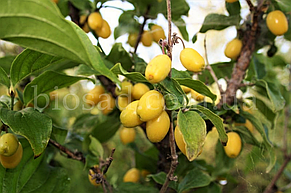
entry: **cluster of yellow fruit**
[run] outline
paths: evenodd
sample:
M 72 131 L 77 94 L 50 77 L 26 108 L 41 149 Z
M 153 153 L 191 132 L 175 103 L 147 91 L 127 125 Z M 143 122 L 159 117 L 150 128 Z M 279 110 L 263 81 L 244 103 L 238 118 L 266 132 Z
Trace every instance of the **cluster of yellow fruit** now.
M 82 27 L 82 28 L 87 34 L 90 30 L 90 29 L 94 31 L 98 37 L 101 37 L 105 39 L 109 37 L 111 34 L 111 29 L 107 21 L 103 19 L 100 13 L 98 12 L 92 12 L 88 17 L 88 19 L 86 15 L 81 15 L 80 18 L 79 22 Z
M 23 153 L 23 149 L 21 144 L 18 140 L 18 139 L 14 134 L 10 133 L 7 133 L 0 136 L 0 161 L 3 167 L 5 168 L 12 169 L 16 167 L 20 162 L 22 158 Z
M 150 30 L 149 31 L 145 30 L 142 35 L 141 37 L 141 41 L 142 43 L 145 47 L 149 47 L 151 46 L 153 41 L 155 42 L 159 42 L 160 39 L 166 39 L 166 37 L 163 28 L 160 26 L 155 24 L 153 25 L 152 25 Z M 138 33 L 132 33 L 130 34 L 129 34 L 127 43 L 132 47 L 135 47 L 138 37 Z
M 108 114 L 109 113 L 114 109 L 115 105 L 115 101 L 111 94 L 107 93 L 105 93 L 105 91 L 102 85 L 97 85 L 91 90 L 87 93 L 86 98 L 86 103 L 91 106 L 95 106 L 98 105 L 98 109 L 101 110 L 104 115 Z
M 137 183 L 140 179 L 141 175 L 143 178 L 147 178 L 145 177 L 150 174 L 150 172 L 144 169 L 140 171 L 136 168 L 132 168 L 128 170 L 125 174 L 123 178 L 123 182 L 130 182 Z

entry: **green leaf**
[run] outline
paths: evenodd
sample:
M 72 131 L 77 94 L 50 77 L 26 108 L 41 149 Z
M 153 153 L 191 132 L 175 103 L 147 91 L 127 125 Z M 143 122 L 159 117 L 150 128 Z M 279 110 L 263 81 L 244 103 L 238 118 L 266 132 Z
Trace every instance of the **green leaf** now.
M 173 22 L 178 28 L 184 40 L 189 41 L 189 36 L 186 28 L 186 24 L 184 20 L 181 18 L 177 19 L 179 20 L 173 20 Z
M 4 169 L 0 163 L 0 192 L 18 193 L 23 192 L 65 192 L 63 193 L 69 192 L 70 186 L 70 180 L 66 173 L 66 169 L 49 166 L 46 161 L 46 156 L 42 155 L 36 159 L 33 159 L 33 153 L 26 139 L 19 139 L 22 145 L 23 149 L 23 156 L 21 161 L 18 166 L 14 169 Z
M 195 189 L 195 193 L 220 193 L 222 192 L 220 187 L 217 183 L 213 182 L 212 181 L 209 185 L 209 186 L 204 187 Z
M 43 54 L 39 52 L 28 49 L 26 49 L 16 57 L 16 58 L 13 62 L 10 70 L 10 74 L 12 83 L 14 86 L 20 81 L 34 72 L 39 70 L 45 67 L 51 63 L 51 61 L 54 57 L 54 56 Z
M 236 128 L 234 128 L 234 132 L 235 131 L 240 134 L 241 138 L 247 143 L 258 147 L 261 147 L 261 143 L 256 139 L 252 133 L 247 127 L 243 126 L 236 126 Z
M 51 1 L 44 1 L 40 2 L 37 0 L 16 0 L 12 2 L 5 0 L 1 2 L 0 13 L 0 35 L 0 39 L 6 40 L 31 49 L 54 56 L 58 56 L 89 65 L 93 66 L 94 69 L 111 79 L 114 82 L 120 84 L 120 82 L 116 76 L 105 66 L 100 55 L 93 45 L 84 31 L 72 22 L 65 19 L 58 10 L 56 5 Z M 23 7 L 27 7 L 24 10 Z
M 258 109 L 262 114 L 263 115 L 267 118 L 267 120 L 271 122 L 272 125 L 271 126 L 272 130 L 275 127 L 277 118 L 278 118 L 279 114 L 279 112 L 275 113 L 270 109 L 269 110 L 269 106 L 267 105 L 262 101 L 257 98 L 255 98 L 255 104 Z
M 89 10 L 93 8 L 93 3 L 91 1 L 87 0 L 81 0 L 83 1 L 75 0 L 70 0 L 70 1 L 74 6 L 80 10 Z
M 291 15 L 289 10 L 289 14 L 287 15 L 286 15 L 288 19 L 289 23 L 288 21 L 288 27 L 289 25 L 288 30 L 284 35 L 284 38 L 290 41 L 291 41 L 291 27 L 290 29 L 291 23 Z M 289 9 L 290 11 L 291 8 Z M 290 2 L 289 5 L 290 6 Z
M 158 172 L 160 173 L 148 175 L 148 177 L 152 178 L 155 182 L 162 185 L 165 182 L 167 174 L 164 172 Z M 178 186 L 177 182 L 174 181 L 170 181 L 169 183 L 169 187 L 177 191 L 178 190 Z
M 186 146 L 186 155 L 189 161 L 193 161 L 199 154 L 203 147 L 205 141 L 206 135 L 206 126 L 205 122 L 202 118 L 197 112 L 193 111 L 189 111 L 183 112 L 180 110 L 178 114 L 178 125 L 180 129 L 184 139 Z
M 14 133 L 24 136 L 29 142 L 34 152 L 35 157 L 39 156 L 45 149 L 50 138 L 51 133 L 52 129 L 52 119 L 47 116 L 37 111 L 32 108 L 26 108 L 20 111 L 12 111 L 4 108 L 0 108 L 0 117 L 4 124 L 8 125 Z
M 58 89 L 66 87 L 71 85 L 81 80 L 87 79 L 88 80 L 92 80 L 90 81 L 94 82 L 94 80 L 84 77 L 70 76 L 51 71 L 46 71 L 46 72 L 42 74 L 36 78 L 27 85 L 24 90 L 24 102 L 26 106 L 32 99 L 33 99 L 37 96 L 42 93 L 48 93 L 52 91 L 57 87 Z
M 180 84 L 188 87 L 196 91 L 201 94 L 206 96 L 212 99 L 212 100 L 214 103 L 217 97 L 217 96 L 213 94 L 205 84 L 199 80 L 195 80 L 187 78 L 175 78 L 176 81 Z
M 286 12 L 290 12 L 291 8 L 291 4 L 289 0 L 279 0 L 281 1 L 276 1 L 281 9 Z
M 10 80 L 4 69 L 1 67 L 0 68 L 0 84 L 2 84 L 6 86 L 8 88 L 10 88 Z
M 157 164 L 159 151 L 153 146 L 153 147 L 144 152 L 140 152 L 138 148 L 135 148 L 135 158 L 136 168 L 141 169 L 145 169 L 151 172 L 151 173 L 155 173 L 157 168 Z
M 134 14 L 136 14 L 131 10 L 129 11 L 125 11 L 121 14 L 119 18 L 119 22 L 118 26 L 114 29 L 114 39 L 116 39 L 121 36 L 127 33 L 137 33 L 140 31 L 138 30 L 140 25 L 138 21 L 134 18 Z
M 75 74 L 78 75 L 88 76 L 95 75 L 101 75 L 101 74 L 89 66 L 88 65 L 80 64 L 78 68 L 76 69 Z
M 1 58 L 0 59 L 0 67 L 2 67 L 4 71 L 8 74 L 10 73 L 10 68 L 12 63 L 15 58 L 15 56 L 6 56 Z
M 194 170 L 190 170 L 180 183 L 179 182 L 178 191 L 179 193 L 189 189 L 202 187 L 207 186 L 211 183 L 212 179 L 211 178 L 207 173 L 203 172 L 197 168 L 192 169 Z
M 197 40 L 197 33 L 193 35 L 195 36 L 192 37 L 192 43 L 194 44 Z
M 171 69 L 172 77 L 173 78 L 187 78 L 191 79 L 191 76 L 189 72 L 187 71 L 181 71 L 177 70 L 174 68 Z
M 127 70 L 131 69 L 131 68 L 133 64 L 132 60 L 129 54 L 123 47 L 121 43 L 117 43 L 113 45 L 109 54 L 110 55 L 107 55 L 106 59 L 113 63 L 113 64 L 120 63 L 123 68 L 123 69 Z
M 221 30 L 226 28 L 230 26 L 238 26 L 240 23 L 240 17 L 239 15 L 229 16 L 213 13 L 214 14 L 210 14 L 205 17 L 203 24 L 199 32 L 204 33 L 208 31 L 209 30 Z
M 250 61 L 254 63 L 254 65 L 256 76 L 259 79 L 261 79 L 265 77 L 267 73 L 265 68 L 265 64 L 259 60 L 256 56 L 255 54 L 252 58 L 252 61 Z
M 226 144 L 228 139 L 228 138 L 223 125 L 223 120 L 218 116 L 214 113 L 208 109 L 202 106 L 198 105 L 194 107 L 205 115 L 213 124 L 217 129 L 221 142 Z
M 57 126 L 53 125 L 52 129 L 51 138 L 52 139 L 56 141 L 61 144 L 63 144 L 65 141 L 68 131 L 68 130 L 65 129 Z
M 89 146 L 89 150 L 97 157 L 103 158 L 104 151 L 103 148 L 102 144 L 94 137 L 91 135 L 89 135 L 89 137 L 91 141 L 90 145 Z
M 138 183 L 128 182 L 122 182 L 124 183 L 120 183 L 115 192 L 120 193 L 152 193 L 157 193 L 160 191 L 157 188 L 150 186 Z
M 230 16 L 236 15 L 240 15 L 241 11 L 241 6 L 239 1 L 233 2 L 234 3 L 229 3 L 225 1 L 225 6 Z

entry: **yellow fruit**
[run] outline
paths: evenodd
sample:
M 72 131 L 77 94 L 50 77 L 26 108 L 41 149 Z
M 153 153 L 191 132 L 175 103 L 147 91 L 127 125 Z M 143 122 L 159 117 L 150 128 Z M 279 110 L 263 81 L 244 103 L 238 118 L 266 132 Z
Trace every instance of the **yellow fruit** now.
M 133 99 L 139 100 L 144 94 L 150 90 L 148 86 L 146 84 L 140 83 L 135 84 L 132 88 L 132 94 L 131 92 Z
M 191 92 L 191 88 L 181 85 L 182 90 L 187 94 L 187 93 Z
M 144 178 L 148 177 L 146 176 L 150 174 L 152 174 L 147 170 L 143 169 L 141 172 L 141 176 Z
M 153 38 L 151 33 L 148 31 L 144 31 L 141 38 L 141 41 L 144 46 L 149 47 L 152 45 Z
M 164 31 L 162 27 L 158 25 L 154 25 L 151 27 L 151 31 L 153 39 L 155 42 L 159 42 L 160 39 L 164 39 L 162 40 L 166 39 L 166 37 Z
M 164 55 L 159 55 L 153 58 L 148 64 L 145 71 L 145 76 L 147 80 L 151 83 L 158 83 L 164 80 L 168 75 L 171 69 L 171 61 L 169 57 L 167 55 L 163 54 Z
M 275 35 L 278 36 L 282 35 L 288 31 L 288 22 L 286 17 L 284 13 L 279 10 L 275 10 L 275 11 L 270 12 L 267 16 L 266 20 L 268 29 Z
M 236 59 L 240 54 L 242 47 L 243 46 L 242 41 L 236 38 L 234 39 L 227 44 L 225 49 L 224 52 L 225 56 L 232 59 Z
M 184 140 L 183 136 L 178 125 L 175 127 L 175 131 L 174 133 L 175 137 L 175 141 L 178 147 L 183 154 L 186 155 L 186 144 Z
M 135 168 L 131 168 L 131 169 L 127 171 L 123 178 L 123 182 L 131 182 L 136 183 L 138 182 L 140 178 L 140 174 L 139 170 Z
M 0 139 L 0 155 L 6 156 L 10 156 L 14 154 L 17 151 L 19 144 L 17 137 L 13 134 L 11 133 L 6 133 L 2 135 Z
M 131 102 L 121 113 L 120 116 L 120 120 L 123 125 L 123 126 L 128 127 L 134 127 L 140 125 L 142 122 L 137 114 L 137 108 L 139 101 L 139 100 Z
M 239 0 L 226 0 L 226 2 L 231 3 L 238 1 Z
M 98 103 L 101 99 L 101 95 L 105 93 L 105 91 L 103 87 L 104 86 L 98 85 L 96 86 L 91 90 L 90 90 L 86 96 L 86 103 L 91 106 L 94 106 L 98 104 Z
M 183 66 L 188 70 L 194 72 L 201 72 L 205 66 L 205 63 L 203 57 L 195 50 L 191 48 L 186 48 L 182 50 L 180 54 L 180 60 Z
M 164 98 L 162 94 L 155 90 L 152 90 L 146 93 L 140 98 L 137 109 L 137 114 L 142 121 L 148 121 L 157 117 L 163 112 L 165 102 Z
M 247 119 L 245 123 L 235 123 L 235 126 L 243 126 L 247 127 L 247 128 L 250 132 L 254 132 L 254 127 L 250 121 L 248 120 Z
M 92 169 L 89 169 L 88 178 L 91 184 L 95 186 L 96 186 L 96 187 L 101 185 L 101 183 L 98 183 L 97 184 L 96 179 L 95 177 L 94 180 L 92 175 L 96 174 L 95 173 Z M 97 168 L 100 166 L 96 165 L 93 167 L 97 169 Z
M 170 124 L 170 119 L 166 111 L 163 111 L 158 117 L 151 120 L 147 121 L 146 126 L 146 133 L 148 138 L 151 142 L 156 143 L 162 141 L 167 134 L 169 130 Z
M 204 100 L 205 96 L 199 93 L 192 89 L 191 90 L 191 94 L 192 98 L 193 98 L 197 101 L 201 101 Z
M 111 94 L 102 94 L 100 98 L 100 100 L 99 104 L 100 104 L 99 108 L 102 112 L 105 115 L 109 113 L 114 109 L 115 105 L 115 100 L 112 96 Z
M 93 30 L 95 30 L 102 27 L 103 21 L 101 14 L 98 12 L 94 12 L 90 14 L 88 18 L 88 22 L 87 20 L 89 27 Z
M 132 33 L 134 34 L 129 34 L 127 43 L 132 47 L 135 47 L 136 41 L 137 43 L 138 35 L 137 33 Z
M 87 16 L 85 15 L 81 15 L 79 21 L 80 25 L 82 25 L 82 27 L 83 31 L 87 33 L 91 31 L 90 30 L 88 23 L 86 21 Z
M 118 107 L 120 111 L 122 111 L 129 105 L 131 101 L 129 97 L 125 96 L 119 96 L 117 97 L 118 103 Z
M 22 143 L 18 142 L 19 143 L 18 147 L 16 151 L 13 155 L 9 156 L 0 155 L 0 162 L 4 168 L 12 169 L 16 167 L 20 162 L 22 158 L 23 153 L 23 149 L 21 144 Z
M 228 141 L 226 146 L 224 146 L 224 149 L 227 156 L 231 158 L 236 158 L 239 154 L 240 153 L 242 144 L 240 136 L 235 132 L 229 132 L 227 133 L 228 139 Z
M 103 23 L 101 28 L 97 28 L 95 31 L 98 36 L 104 38 L 104 39 L 108 38 L 111 34 L 111 29 L 107 21 L 103 19 L 102 21 Z
M 132 87 L 133 87 L 132 83 L 128 81 L 123 81 L 121 84 L 121 89 L 118 89 L 118 87 L 115 88 L 115 91 L 116 95 L 130 95 L 132 91 Z
M 135 139 L 136 132 L 134 128 L 132 128 L 122 127 L 120 131 L 120 137 L 121 141 L 123 144 L 127 144 L 133 142 Z

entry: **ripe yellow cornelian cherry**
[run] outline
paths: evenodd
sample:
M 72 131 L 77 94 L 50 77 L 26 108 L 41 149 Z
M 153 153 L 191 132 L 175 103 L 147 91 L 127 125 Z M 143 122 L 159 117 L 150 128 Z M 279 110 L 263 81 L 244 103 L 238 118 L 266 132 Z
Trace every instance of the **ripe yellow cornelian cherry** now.
M 119 96 L 120 95 L 130 95 L 132 91 L 132 87 L 133 87 L 132 83 L 128 81 L 123 81 L 121 84 L 121 88 L 120 90 L 117 86 L 115 89 L 115 94 Z
M 122 111 L 129 105 L 131 101 L 129 97 L 125 96 L 118 96 L 117 99 L 117 103 L 119 104 L 117 104 L 120 111 Z
M 275 10 L 275 11 L 270 12 L 267 16 L 266 20 L 268 29 L 275 35 L 278 36 L 285 34 L 288 30 L 288 22 L 286 17 L 284 13 L 279 10 Z
M 136 132 L 134 128 L 132 128 L 122 127 L 120 131 L 120 137 L 121 141 L 123 144 L 127 144 L 133 142 L 135 140 Z
M 11 169 L 15 168 L 20 162 L 22 158 L 23 154 L 23 150 L 22 146 L 20 142 L 18 142 L 18 147 L 16 151 L 13 155 L 9 156 L 0 155 L 0 162 L 4 168 Z
M 155 42 L 159 42 L 160 39 L 166 39 L 166 37 L 164 31 L 162 27 L 158 25 L 154 25 L 151 27 L 151 31 L 153 39 Z
M 142 121 L 148 121 L 157 117 L 163 112 L 164 108 L 165 102 L 164 98 L 162 94 L 155 90 L 151 90 L 143 95 L 140 99 L 138 103 L 137 110 L 137 114 Z
M 92 185 L 96 186 L 96 187 L 101 185 L 101 183 L 97 183 L 95 178 L 93 178 L 93 176 L 95 173 L 93 170 L 93 169 L 89 169 L 88 176 L 89 181 Z M 94 169 L 96 169 L 100 166 L 97 165 L 94 165 Z
M 138 35 L 137 33 L 131 33 L 133 34 L 129 34 L 127 42 L 131 47 L 135 47 L 136 41 L 137 43 Z
M 147 80 L 151 83 L 158 83 L 164 80 L 168 75 L 171 69 L 171 60 L 167 55 L 163 54 L 164 55 L 159 55 L 153 58 L 148 64 L 145 71 L 145 76 Z
M 91 106 L 94 106 L 98 104 L 98 103 L 101 99 L 101 95 L 105 93 L 105 91 L 103 87 L 104 86 L 98 85 L 96 86 L 91 90 L 90 90 L 86 96 L 86 103 Z
M 187 93 L 191 92 L 192 88 L 191 90 L 189 87 L 181 85 L 182 90 L 187 94 Z
M 181 152 L 185 155 L 186 155 L 186 144 L 184 140 L 183 136 L 178 125 L 175 128 L 175 133 L 174 131 L 175 139 L 176 143 Z
M 85 15 L 81 15 L 79 21 L 80 25 L 82 25 L 82 27 L 83 31 L 87 33 L 90 32 L 90 29 L 87 22 L 86 21 L 87 16 Z
M 88 23 L 89 27 L 93 30 L 97 30 L 97 29 L 102 27 L 103 23 L 103 20 L 101 14 L 98 12 L 94 12 L 90 14 L 88 18 Z
M 10 156 L 14 154 L 17 150 L 19 145 L 19 142 L 17 138 L 14 134 L 10 133 L 6 133 L 2 135 L 0 139 L 0 155 L 6 156 Z
M 107 21 L 103 19 L 102 21 L 103 23 L 101 28 L 97 28 L 95 31 L 98 36 L 105 39 L 108 38 L 111 34 L 111 29 Z
M 140 125 L 142 122 L 137 114 L 137 108 L 139 101 L 139 100 L 131 102 L 121 113 L 120 116 L 120 120 L 123 126 L 128 127 L 134 127 Z
M 254 127 L 250 121 L 248 120 L 247 119 L 245 123 L 236 123 L 233 125 L 238 126 L 243 126 L 247 127 L 248 130 L 253 133 L 254 131 Z
M 243 46 L 242 41 L 236 38 L 232 40 L 226 45 L 226 47 L 224 51 L 225 56 L 232 59 L 236 59 L 240 54 L 242 47 Z
M 226 0 L 226 2 L 231 3 L 238 1 L 239 0 Z
M 142 44 L 146 47 L 150 47 L 152 45 L 153 39 L 152 34 L 148 31 L 144 31 L 142 35 L 141 40 Z
M 156 143 L 162 141 L 167 134 L 169 130 L 170 124 L 170 119 L 166 111 L 163 111 L 159 116 L 151 120 L 147 121 L 146 126 L 146 134 L 148 138 L 151 142 Z
M 192 89 L 191 88 L 191 93 L 192 99 L 193 97 L 196 101 L 200 101 L 204 100 L 205 96 L 204 98 L 204 95 L 201 94 Z
M 135 84 L 132 88 L 132 94 L 131 92 L 133 99 L 139 100 L 144 94 L 150 90 L 148 86 L 146 84 L 140 83 Z
M 102 94 L 100 97 L 99 108 L 105 116 L 106 115 L 108 114 L 114 109 L 115 105 L 115 99 L 111 96 L 113 95 L 109 94 L 105 93 L 107 94 Z
M 130 168 L 132 169 L 129 169 L 126 173 L 123 178 L 123 182 L 130 182 L 137 183 L 139 181 L 140 177 L 140 172 L 139 170 L 135 168 Z
M 186 48 L 182 50 L 180 54 L 180 60 L 183 66 L 188 70 L 194 72 L 201 72 L 205 66 L 205 62 L 202 56 L 195 50 L 191 48 Z
M 242 144 L 240 136 L 235 132 L 228 132 L 227 134 L 228 138 L 228 142 L 227 143 L 225 147 L 224 145 L 224 149 L 227 156 L 231 158 L 236 158 L 239 154 L 240 153 Z

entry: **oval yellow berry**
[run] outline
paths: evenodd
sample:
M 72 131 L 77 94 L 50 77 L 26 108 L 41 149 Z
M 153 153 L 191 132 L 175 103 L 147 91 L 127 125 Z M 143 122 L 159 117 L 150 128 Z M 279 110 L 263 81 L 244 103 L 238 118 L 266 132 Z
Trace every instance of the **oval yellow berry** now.
M 131 102 L 121 113 L 120 116 L 120 120 L 123 125 L 123 126 L 128 127 L 134 127 L 140 125 L 142 122 L 137 114 L 137 108 L 139 101 L 139 100 Z
M 147 121 L 146 126 L 146 134 L 148 138 L 151 142 L 156 143 L 162 141 L 167 134 L 169 130 L 170 124 L 170 119 L 166 111 L 163 111 L 159 116 L 151 120 Z
M 204 95 L 201 94 L 192 89 L 191 88 L 191 93 L 192 99 L 193 97 L 196 101 L 200 101 L 204 100 L 205 96 L 204 98 Z
M 186 144 L 184 140 L 183 136 L 178 125 L 175 127 L 175 131 L 174 133 L 175 137 L 175 141 L 178 147 L 183 154 L 186 155 Z
M 132 94 L 131 92 L 133 99 L 139 100 L 144 94 L 150 90 L 148 86 L 146 84 L 140 83 L 135 84 L 132 88 Z
M 119 96 L 120 95 L 130 95 L 132 91 L 132 87 L 133 87 L 132 83 L 128 81 L 123 81 L 121 84 L 121 89 L 118 89 L 118 87 L 115 88 L 115 94 Z
M 140 120 L 144 121 L 148 121 L 157 117 L 163 112 L 165 102 L 164 98 L 162 94 L 155 90 L 152 90 L 146 93 L 140 98 L 137 109 L 137 114 L 140 118 Z
M 136 33 L 131 33 L 133 34 L 129 34 L 127 42 L 131 47 L 135 47 L 138 37 L 138 34 Z
M 180 54 L 180 60 L 183 66 L 188 70 L 194 72 L 201 72 L 205 66 L 205 62 L 202 56 L 195 50 L 191 48 L 186 48 L 182 50 Z
M 93 30 L 95 30 L 102 27 L 103 21 L 101 14 L 98 12 L 94 12 L 90 14 L 88 18 L 88 23 L 89 27 Z
M 16 151 L 13 155 L 9 156 L 0 155 L 0 162 L 4 168 L 12 169 L 16 167 L 17 167 L 17 166 L 20 162 L 22 158 L 23 154 L 23 150 L 22 146 L 20 142 L 17 143 L 19 143 L 18 147 Z
M 239 154 L 241 150 L 242 144 L 240 136 L 235 132 L 228 132 L 227 134 L 228 138 L 228 142 L 227 143 L 225 147 L 224 145 L 224 149 L 227 156 L 231 158 L 236 158 Z
M 151 27 L 151 31 L 153 39 L 155 42 L 159 42 L 160 39 L 164 39 L 162 40 L 166 39 L 166 37 L 164 31 L 162 27 L 158 25 L 154 25 Z
M 144 31 L 142 35 L 141 40 L 142 44 L 146 47 L 150 47 L 152 45 L 153 39 L 152 34 L 148 31 Z
M 79 21 L 80 25 L 82 25 L 82 28 L 85 33 L 89 33 L 90 31 L 90 29 L 88 23 L 86 21 L 87 16 L 85 15 L 81 15 Z
M 282 11 L 278 10 L 277 10 L 270 12 L 267 16 L 266 20 L 268 29 L 275 35 L 278 36 L 285 34 L 288 30 L 288 23 L 287 19 L 285 15 Z
M 163 54 L 164 55 L 159 55 L 153 58 L 148 64 L 145 71 L 145 76 L 148 81 L 152 83 L 158 83 L 164 80 L 168 75 L 171 69 L 171 61 L 169 57 L 167 55 Z
M 134 128 L 132 128 L 122 127 L 120 131 L 120 137 L 121 141 L 123 144 L 127 144 L 133 142 L 135 140 L 136 132 Z
M 122 111 L 129 105 L 131 101 L 129 97 L 125 96 L 119 96 L 117 97 L 118 107 L 120 111 Z
M 102 21 L 103 23 L 102 22 L 102 26 L 101 28 L 97 28 L 95 31 L 98 36 L 105 39 L 109 37 L 111 34 L 111 29 L 107 21 L 103 19 Z
M 105 116 L 106 115 L 108 114 L 114 109 L 115 105 L 115 99 L 113 98 L 111 94 L 102 94 L 100 98 L 100 100 L 99 104 L 100 104 L 99 108 Z
M 243 45 L 241 40 L 240 40 L 236 38 L 232 40 L 226 45 L 226 47 L 224 53 L 226 57 L 233 59 L 235 59 L 239 56 Z
M 186 86 L 181 85 L 182 90 L 187 94 L 187 93 L 191 92 L 191 88 L 190 88 Z
M 98 104 L 98 103 L 101 99 L 101 95 L 105 93 L 105 91 L 103 87 L 104 86 L 98 85 L 96 86 L 91 90 L 90 90 L 86 96 L 86 103 L 91 106 L 94 106 Z
M 14 154 L 17 151 L 19 144 L 17 137 L 13 134 L 11 133 L 6 133 L 2 135 L 0 139 L 0 155 L 6 156 L 10 156 Z
M 123 178 L 123 182 L 131 182 L 136 183 L 138 182 L 140 178 L 140 174 L 139 170 L 135 168 L 131 168 L 131 169 L 127 171 Z

